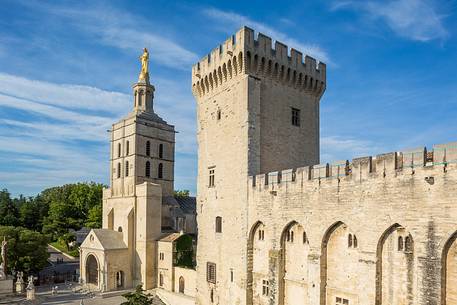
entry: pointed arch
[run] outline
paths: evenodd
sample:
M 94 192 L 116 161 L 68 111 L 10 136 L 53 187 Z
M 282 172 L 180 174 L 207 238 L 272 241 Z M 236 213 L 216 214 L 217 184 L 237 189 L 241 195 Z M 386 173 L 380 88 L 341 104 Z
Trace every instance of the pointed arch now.
M 220 66 L 218 68 L 218 77 L 220 85 L 222 84 L 223 80 L 222 74 L 222 70 Z
M 239 73 L 242 73 L 243 71 L 243 54 L 240 50 L 238 57 L 238 67 Z
M 444 245 L 441 258 L 441 265 L 442 263 L 441 272 L 441 305 L 453 305 L 449 301 L 450 297 L 455 298 L 457 297 L 457 289 L 452 286 L 448 284 L 451 279 L 452 274 L 453 275 L 452 280 L 455 281 L 457 280 L 457 261 L 456 263 L 457 255 L 457 231 L 455 231 L 447 241 Z M 450 257 L 452 250 L 453 248 L 455 255 L 454 260 Z M 455 261 L 451 266 L 450 262 Z
M 233 58 L 233 74 L 235 77 L 238 73 L 238 69 L 237 58 L 235 55 Z
M 232 77 L 232 63 L 230 59 L 229 59 L 227 64 L 228 74 L 229 79 L 233 78 Z
M 337 221 L 328 228 L 325 233 L 323 237 L 321 246 L 320 269 L 321 284 L 320 289 L 320 305 L 326 305 L 326 299 L 327 281 L 328 277 L 327 272 L 328 265 L 327 264 L 328 249 L 328 245 L 331 235 L 340 227 L 345 224 L 341 221 Z
M 407 233 L 405 228 L 398 223 L 395 223 L 385 230 L 378 241 L 376 253 L 376 284 L 375 305 L 390 304 L 383 302 L 383 285 L 385 284 L 383 281 L 383 271 L 392 269 L 397 270 L 402 268 L 389 268 L 383 264 L 385 263 L 389 263 L 389 259 L 384 263 L 384 255 L 401 255 L 406 256 L 406 265 L 408 266 L 412 264 L 413 256 L 413 240 L 411 234 Z M 397 297 L 406 297 L 410 301 L 412 296 L 408 295 L 412 292 L 412 272 L 409 268 L 405 268 L 407 273 L 407 277 L 409 280 L 407 283 L 407 291 L 399 293 Z M 402 242 L 407 238 L 409 239 L 408 244 L 411 252 L 401 251 L 405 249 Z M 390 239 L 391 240 L 388 248 L 386 251 L 386 242 Z M 400 303 L 405 302 L 405 300 L 398 300 L 394 303 Z M 393 296 L 388 298 L 390 303 L 395 296 Z M 398 260 L 395 260 L 397 265 L 399 264 Z M 386 253 L 389 249 L 390 253 Z
M 214 83 L 215 87 L 217 88 L 219 84 L 219 80 L 218 79 L 216 70 L 214 69 L 213 73 Z
M 254 242 L 257 230 L 265 224 L 261 221 L 256 221 L 252 226 L 249 232 L 247 247 L 247 266 L 246 293 L 246 297 L 247 305 L 253 305 L 253 276 L 254 254 Z
M 227 67 L 225 63 L 224 62 L 222 69 L 223 77 L 224 81 L 227 81 Z
M 247 73 L 251 72 L 252 68 L 251 66 L 251 62 L 252 58 L 251 57 L 251 53 L 249 51 L 246 53 L 245 62 L 246 62 L 245 65 L 245 69 Z

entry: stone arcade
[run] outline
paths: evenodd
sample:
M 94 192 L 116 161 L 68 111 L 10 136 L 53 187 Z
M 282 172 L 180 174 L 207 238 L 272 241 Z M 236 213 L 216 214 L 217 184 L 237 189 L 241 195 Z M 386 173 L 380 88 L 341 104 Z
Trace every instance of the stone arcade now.
M 196 203 L 191 197 L 187 203 L 173 195 L 174 128 L 153 112 L 154 87 L 150 84 L 148 70 L 143 64 L 139 81 L 134 86 L 134 111 L 114 126 L 111 133 L 111 187 L 105 190 L 103 205 L 103 228 L 90 233 L 81 248 L 81 273 L 83 282 L 105 291 L 128 288 L 140 283 L 147 289 L 155 289 L 167 304 L 238 305 L 457 305 L 457 143 L 436 145 L 430 150 L 418 148 L 319 165 L 319 102 L 326 88 L 326 66 L 277 41 L 273 48 L 271 38 L 244 27 L 192 67 L 192 90 L 197 102 L 198 174 Z M 195 218 L 198 211 L 197 270 L 176 267 L 176 241 L 185 233 L 197 233 Z

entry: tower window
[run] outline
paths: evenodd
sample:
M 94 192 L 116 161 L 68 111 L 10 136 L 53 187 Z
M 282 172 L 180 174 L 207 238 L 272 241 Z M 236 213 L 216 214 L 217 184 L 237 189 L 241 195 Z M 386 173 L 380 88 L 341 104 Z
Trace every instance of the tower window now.
M 125 176 L 128 177 L 129 175 L 129 161 L 126 161 L 125 164 Z
M 150 163 L 151 162 L 147 161 L 145 167 L 145 176 L 149 178 L 150 176 Z
M 207 262 L 207 281 L 211 283 L 216 283 L 216 265 L 215 263 Z
M 219 108 L 217 111 L 217 120 L 220 120 L 221 118 L 221 111 Z
M 159 278 L 159 286 L 161 286 L 162 288 L 163 284 L 163 275 L 164 274 L 160 273 Z
M 402 251 L 403 249 L 403 240 L 402 236 L 399 236 L 398 239 L 398 251 Z
M 209 168 L 209 182 L 208 186 L 210 187 L 214 187 L 215 185 L 215 168 L 211 168 L 210 170 Z
M 126 141 L 126 154 L 128 157 L 129 153 L 129 141 Z
M 159 144 L 159 158 L 163 158 L 163 144 Z
M 118 143 L 118 157 L 121 157 L 121 145 L 122 144 Z
M 291 122 L 293 126 L 300 126 L 300 110 L 296 108 L 291 108 Z
M 151 151 L 150 147 L 151 149 L 150 141 L 147 141 L 146 144 L 146 155 L 149 156 L 150 156 L 150 151 Z
M 222 233 L 222 217 L 218 216 L 217 215 L 216 220 L 215 227 L 216 233 Z
M 263 280 L 262 283 L 262 295 L 265 296 L 269 296 L 269 281 L 267 280 Z
M 348 246 L 349 248 L 353 246 L 353 243 L 352 234 L 349 234 L 348 237 Z
M 118 163 L 117 166 L 117 178 L 121 178 L 121 163 Z
M 161 163 L 159 163 L 158 168 L 158 178 L 161 179 L 163 178 L 163 164 Z

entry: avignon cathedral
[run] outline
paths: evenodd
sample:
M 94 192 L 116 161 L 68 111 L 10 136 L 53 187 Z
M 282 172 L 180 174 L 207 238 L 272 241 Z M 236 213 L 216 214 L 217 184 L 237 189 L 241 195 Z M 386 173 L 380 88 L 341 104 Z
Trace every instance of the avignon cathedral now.
M 81 247 L 81 279 L 84 284 L 105 293 L 132 288 L 139 284 L 155 293 L 165 304 L 178 305 L 457 305 L 457 142 L 357 158 L 320 164 L 320 100 L 326 89 L 326 65 L 279 42 L 272 45 L 271 38 L 244 27 L 192 66 L 192 91 L 197 103 L 198 173 L 197 198 L 174 196 L 175 127 L 154 111 L 154 88 L 149 79 L 149 55 L 146 48 L 141 57 L 142 66 L 138 82 L 133 85 L 132 108 L 130 113 L 112 126 L 110 137 L 110 186 L 103 193 L 103 228 L 92 230 Z

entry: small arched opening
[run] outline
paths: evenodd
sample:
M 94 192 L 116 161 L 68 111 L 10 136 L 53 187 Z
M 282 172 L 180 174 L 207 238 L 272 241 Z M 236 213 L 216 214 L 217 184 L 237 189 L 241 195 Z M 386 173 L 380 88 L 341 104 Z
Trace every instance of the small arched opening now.
M 99 282 L 99 267 L 98 262 L 96 258 L 93 254 L 89 254 L 86 260 L 86 283 L 98 286 Z
M 185 280 L 183 276 L 180 276 L 179 281 L 179 293 L 183 293 L 184 295 L 185 287 Z

